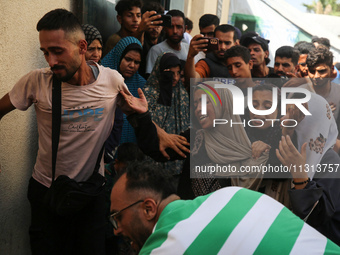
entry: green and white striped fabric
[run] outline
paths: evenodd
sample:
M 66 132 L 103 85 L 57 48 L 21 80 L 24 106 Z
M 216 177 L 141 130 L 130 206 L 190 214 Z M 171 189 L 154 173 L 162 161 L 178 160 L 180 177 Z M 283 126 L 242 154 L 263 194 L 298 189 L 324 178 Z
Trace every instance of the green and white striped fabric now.
M 266 195 L 246 189 L 235 187 L 228 187 L 205 196 L 199 197 L 194 200 L 180 200 L 170 203 L 162 212 L 153 232 L 141 250 L 139 254 L 157 254 L 166 255 L 189 254 L 199 255 L 224 254 L 261 254 L 340 254 L 340 247 L 335 244 L 300 219 L 281 204 Z

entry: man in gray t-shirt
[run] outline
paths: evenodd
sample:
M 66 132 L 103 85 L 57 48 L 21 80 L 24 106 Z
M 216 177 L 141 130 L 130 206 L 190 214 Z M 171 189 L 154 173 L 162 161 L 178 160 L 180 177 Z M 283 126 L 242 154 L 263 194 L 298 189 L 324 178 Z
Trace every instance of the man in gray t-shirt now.
M 147 56 L 146 69 L 146 74 L 150 74 L 156 61 L 157 57 L 161 54 L 165 52 L 171 52 L 177 55 L 180 60 L 186 61 L 187 56 L 189 47 L 187 43 L 182 42 L 184 31 L 185 33 L 185 18 L 184 13 L 178 10 L 171 10 L 166 14 L 172 16 L 172 22 L 171 27 L 163 27 L 166 36 L 166 40 L 161 43 L 157 44 L 151 48 Z

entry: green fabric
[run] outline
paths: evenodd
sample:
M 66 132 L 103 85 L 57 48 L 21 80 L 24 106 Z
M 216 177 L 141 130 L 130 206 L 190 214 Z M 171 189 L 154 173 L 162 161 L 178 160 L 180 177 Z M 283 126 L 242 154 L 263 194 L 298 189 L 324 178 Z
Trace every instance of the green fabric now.
M 217 254 L 233 230 L 234 229 L 262 195 L 261 193 L 254 192 L 250 193 L 245 189 L 240 189 L 225 206 L 207 226 L 198 236 L 195 240 L 189 247 L 184 254 Z M 208 241 L 206 240 L 212 240 L 212 245 L 199 245 L 201 244 Z M 244 199 L 245 195 L 247 198 L 247 203 L 239 203 Z M 225 220 L 227 214 L 228 218 L 233 220 L 227 221 Z M 223 238 L 219 237 L 223 236 Z
M 199 197 L 192 201 L 191 207 L 185 207 L 181 214 L 173 213 L 173 210 L 177 210 L 177 208 L 184 208 L 185 204 L 186 206 L 188 201 L 182 200 L 175 201 L 166 206 L 160 216 L 157 224 L 154 231 L 158 233 L 157 235 L 151 235 L 147 240 L 145 244 L 139 254 L 149 254 L 153 250 L 161 246 L 166 240 L 168 236 L 168 233 L 177 223 L 190 217 L 201 205 L 211 194 L 205 196 Z

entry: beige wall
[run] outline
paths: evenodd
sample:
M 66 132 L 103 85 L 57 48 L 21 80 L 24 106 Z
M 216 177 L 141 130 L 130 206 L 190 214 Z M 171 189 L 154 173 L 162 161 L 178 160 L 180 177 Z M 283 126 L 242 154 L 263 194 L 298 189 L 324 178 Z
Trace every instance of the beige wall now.
M 37 148 L 37 134 L 34 110 L 32 106 L 28 111 L 22 112 L 17 110 L 10 113 L 3 118 L 0 123 L 0 163 L 1 167 L 0 180 L 0 253 L 8 255 L 15 254 L 30 254 L 28 231 L 30 216 L 29 204 L 26 196 L 28 183 L 35 160 Z M 0 15 L 1 19 L 0 28 L 0 54 L 1 58 L 0 79 L 0 97 L 4 96 L 13 86 L 18 79 L 31 70 L 47 66 L 43 56 L 39 49 L 38 33 L 36 30 L 36 22 L 47 12 L 56 8 L 65 8 L 70 10 L 71 4 L 71 0 L 47 0 L 43 1 L 39 0 L 0 0 Z
M 184 12 L 186 16 L 187 17 L 193 21 L 193 29 L 191 33 L 191 37 L 199 33 L 199 26 L 198 28 L 199 18 L 204 14 L 216 14 L 217 8 L 217 0 L 185 0 Z M 223 0 L 222 13 L 221 20 L 220 24 L 226 24 L 228 20 L 229 5 L 230 1 L 231 0 Z

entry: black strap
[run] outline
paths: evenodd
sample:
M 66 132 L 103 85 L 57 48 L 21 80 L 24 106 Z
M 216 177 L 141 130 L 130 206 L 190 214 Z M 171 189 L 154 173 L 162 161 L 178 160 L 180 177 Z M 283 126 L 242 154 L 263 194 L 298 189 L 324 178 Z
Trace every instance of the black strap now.
M 52 183 L 54 182 L 55 178 L 55 171 L 57 154 L 59 142 L 60 133 L 61 117 L 61 81 L 57 79 L 57 77 L 53 74 L 52 96 Z M 104 144 L 98 156 L 94 172 L 98 172 L 100 167 L 100 163 L 104 149 Z
M 61 81 L 57 79 L 55 75 L 53 74 L 52 96 L 52 182 L 54 181 L 55 177 L 55 170 L 57 153 L 59 141 L 60 132 L 61 114 Z

